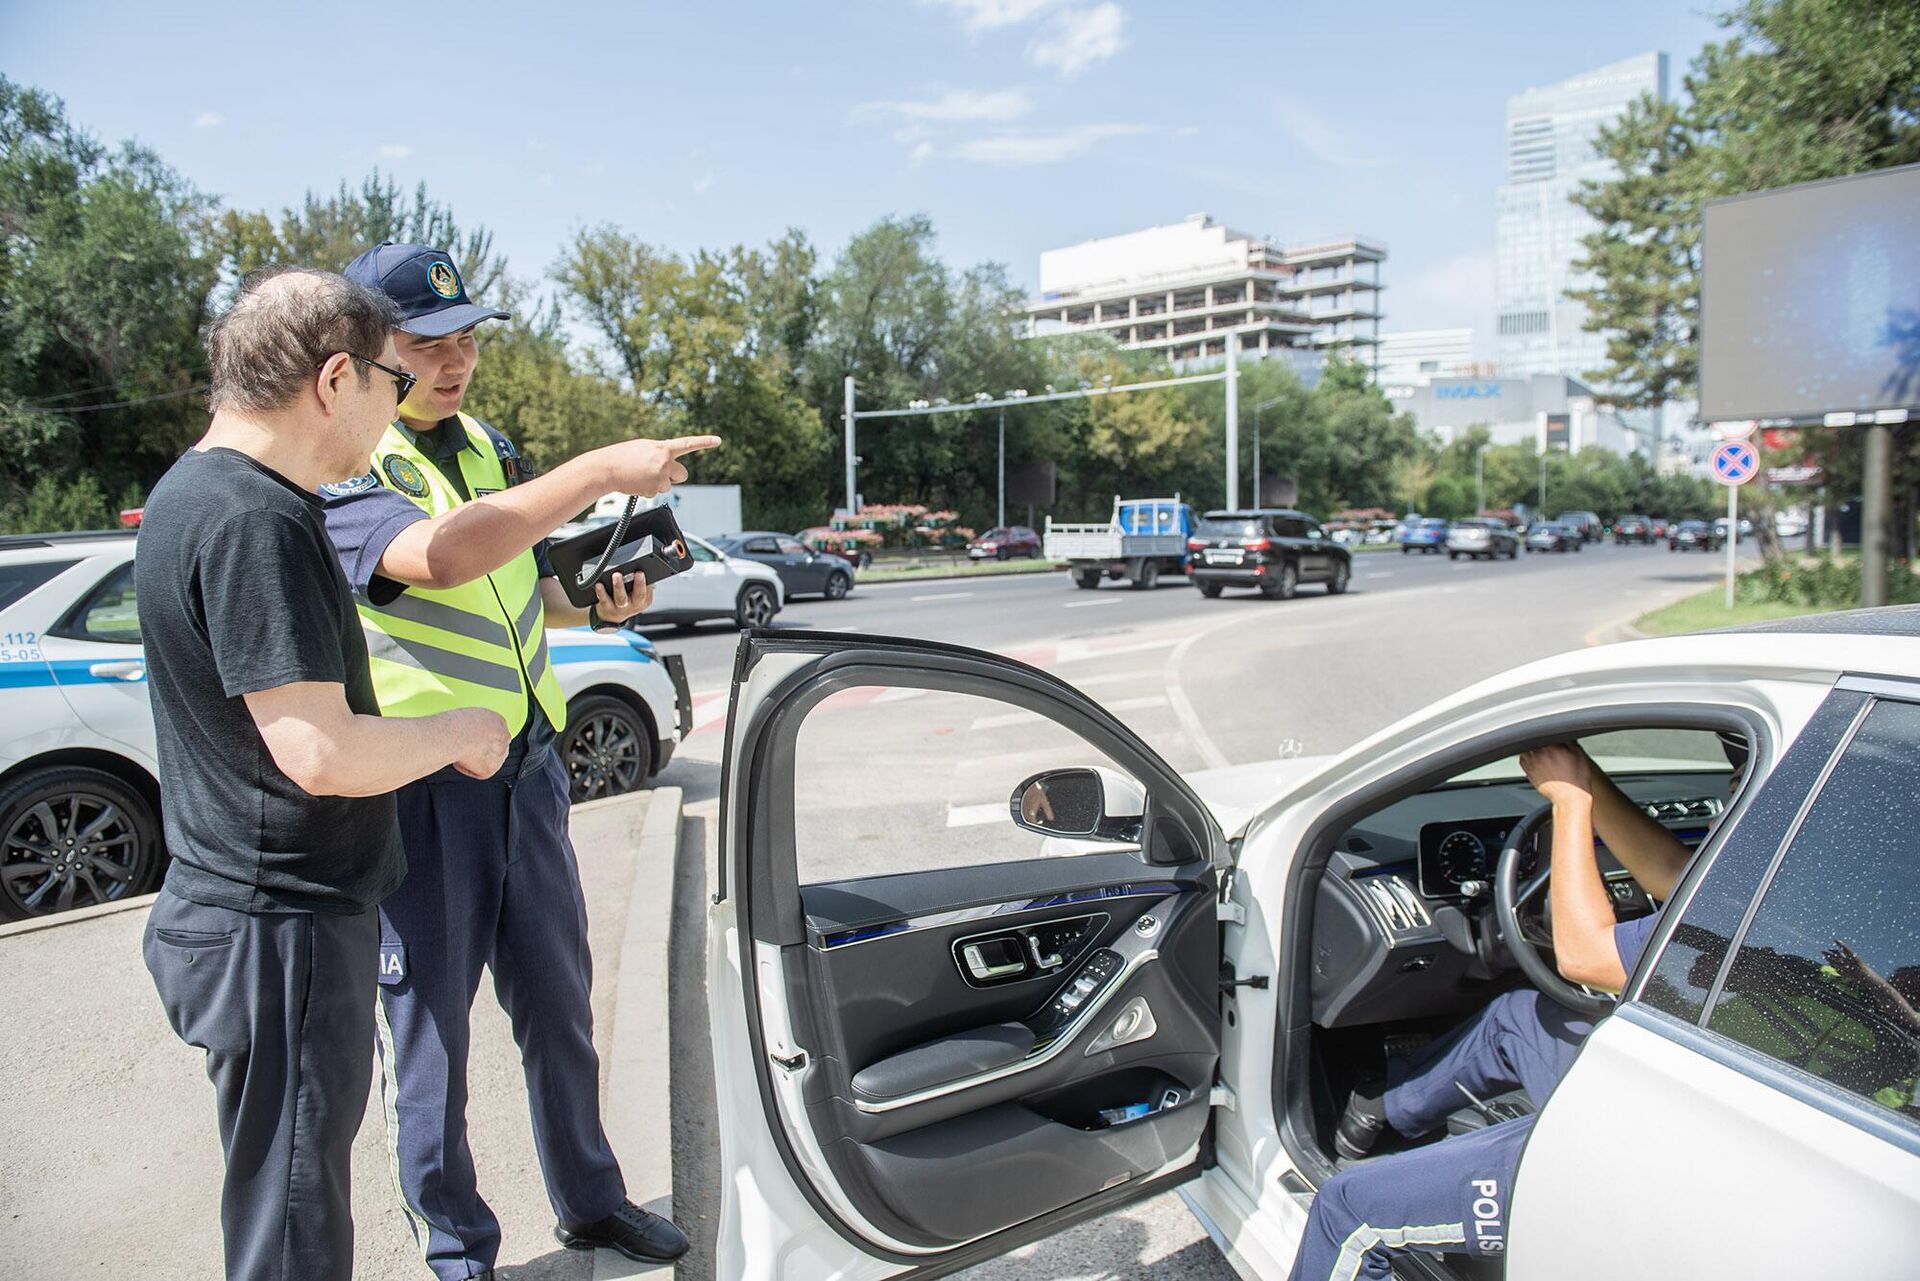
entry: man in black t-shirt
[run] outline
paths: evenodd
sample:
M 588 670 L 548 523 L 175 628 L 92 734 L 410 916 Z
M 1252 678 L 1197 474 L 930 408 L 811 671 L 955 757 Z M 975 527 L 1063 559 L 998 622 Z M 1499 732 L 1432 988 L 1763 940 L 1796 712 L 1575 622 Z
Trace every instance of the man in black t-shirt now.
M 500 715 L 473 708 L 405 721 L 380 719 L 355 605 L 327 538 L 316 487 L 359 473 L 412 379 L 393 365 L 393 308 L 383 297 L 330 273 L 294 269 L 251 279 L 208 334 L 214 416 L 205 437 L 163 476 L 146 504 L 136 564 L 171 866 L 144 934 L 144 955 L 171 1024 L 184 1041 L 205 1050 L 226 1161 L 221 1213 L 228 1278 L 346 1278 L 353 1270 L 348 1157 L 370 1086 L 379 902 L 406 872 L 391 792 L 448 765 L 480 778 L 497 771 L 509 740 Z

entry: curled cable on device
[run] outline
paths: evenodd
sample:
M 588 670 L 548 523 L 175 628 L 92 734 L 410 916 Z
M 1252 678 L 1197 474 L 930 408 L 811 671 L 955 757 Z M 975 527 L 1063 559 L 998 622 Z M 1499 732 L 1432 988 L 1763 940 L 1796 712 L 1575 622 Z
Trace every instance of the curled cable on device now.
M 579 572 L 577 582 L 582 588 L 596 581 L 611 563 L 624 542 L 626 533 L 637 510 L 637 495 L 629 495 L 623 512 L 616 522 L 613 531 L 598 560 L 590 568 L 583 566 Z

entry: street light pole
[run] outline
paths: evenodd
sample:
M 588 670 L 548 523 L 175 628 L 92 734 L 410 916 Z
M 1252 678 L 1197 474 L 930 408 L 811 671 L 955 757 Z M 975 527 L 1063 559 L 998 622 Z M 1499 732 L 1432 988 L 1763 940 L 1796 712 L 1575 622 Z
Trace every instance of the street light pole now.
M 857 514 L 855 491 L 855 428 L 856 420 L 855 397 L 855 378 L 850 374 L 844 377 L 843 387 L 844 399 L 844 432 L 846 509 L 849 519 Z
M 1226 334 L 1225 347 L 1226 486 L 1227 508 L 1238 508 L 1239 467 L 1238 446 L 1238 379 L 1239 335 L 1237 331 L 1229 329 Z
M 1485 513 L 1483 466 L 1484 451 L 1489 445 L 1483 444 L 1476 449 L 1476 515 L 1481 515 Z
M 997 527 L 1005 528 L 1006 523 L 1005 508 L 1006 486 L 1006 469 L 1005 436 L 1006 421 L 1005 408 L 998 410 L 998 486 Z

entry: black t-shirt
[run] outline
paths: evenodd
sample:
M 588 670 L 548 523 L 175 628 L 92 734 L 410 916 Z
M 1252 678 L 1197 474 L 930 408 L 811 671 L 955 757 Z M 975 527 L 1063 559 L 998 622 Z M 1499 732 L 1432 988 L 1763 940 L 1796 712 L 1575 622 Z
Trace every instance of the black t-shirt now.
M 378 714 L 361 627 L 349 589 L 326 535 L 320 500 L 246 455 L 226 449 L 187 452 L 162 478 L 148 499 L 139 536 L 135 573 L 156 730 L 167 841 L 173 859 L 166 886 L 191 901 L 249 912 L 292 911 L 358 912 L 374 905 L 401 882 L 405 868 L 393 797 L 316 797 L 302 790 L 276 766 L 242 696 L 297 682 L 340 683 L 354 713 Z

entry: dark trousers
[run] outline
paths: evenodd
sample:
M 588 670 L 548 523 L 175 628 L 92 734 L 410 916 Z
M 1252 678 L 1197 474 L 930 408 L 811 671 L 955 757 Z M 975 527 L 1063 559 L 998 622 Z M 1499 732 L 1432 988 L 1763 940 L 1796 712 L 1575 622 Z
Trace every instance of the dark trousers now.
M 599 1064 L 592 1042 L 591 967 L 584 902 L 568 830 L 567 776 L 555 752 L 542 746 L 492 780 L 436 777 L 404 787 L 396 797 L 409 870 L 405 881 L 381 906 L 379 1034 L 388 1135 L 398 1187 L 416 1243 L 437 1276 L 448 1279 L 478 1276 L 493 1265 L 501 1239 L 498 1220 L 479 1192 L 466 1126 L 469 1017 L 483 967 L 492 970 L 496 995 L 511 1020 L 527 1083 L 535 1142 L 550 1202 L 560 1220 L 589 1223 L 613 1212 L 625 1199 L 624 1181 L 600 1123 Z
M 1331 1178 L 1316 1194 L 1291 1276 L 1294 1281 L 1390 1277 L 1390 1255 L 1407 1250 L 1499 1256 L 1505 1249 L 1507 1209 L 1520 1154 L 1535 1117 L 1525 1116 L 1403 1153 L 1362 1162 Z M 1455 1033 L 1411 1056 L 1389 1061 L 1385 1111 L 1393 1129 L 1411 1138 L 1428 1132 L 1469 1101 L 1461 1086 L 1483 1101 L 1520 1086 L 1540 1108 L 1568 1069 L 1591 1024 L 1533 989 L 1503 993 Z
M 1531 988 L 1513 990 L 1496 998 L 1465 1026 L 1414 1056 L 1388 1061 L 1388 1089 L 1383 1100 L 1390 1125 L 1401 1134 L 1414 1138 L 1430 1130 L 1469 1101 L 1461 1086 L 1482 1101 L 1520 1086 L 1539 1108 L 1570 1066 L 1579 1046 L 1594 1025 Z
M 250 914 L 191 902 L 162 889 L 150 913 L 142 950 L 169 1020 L 180 1039 L 205 1051 L 207 1074 L 214 1085 L 225 1168 L 221 1212 L 227 1278 L 253 1281 L 335 1280 L 351 1276 L 350 1149 L 367 1103 L 372 1063 L 374 982 L 379 928 L 373 911 L 350 916 L 309 913 Z

